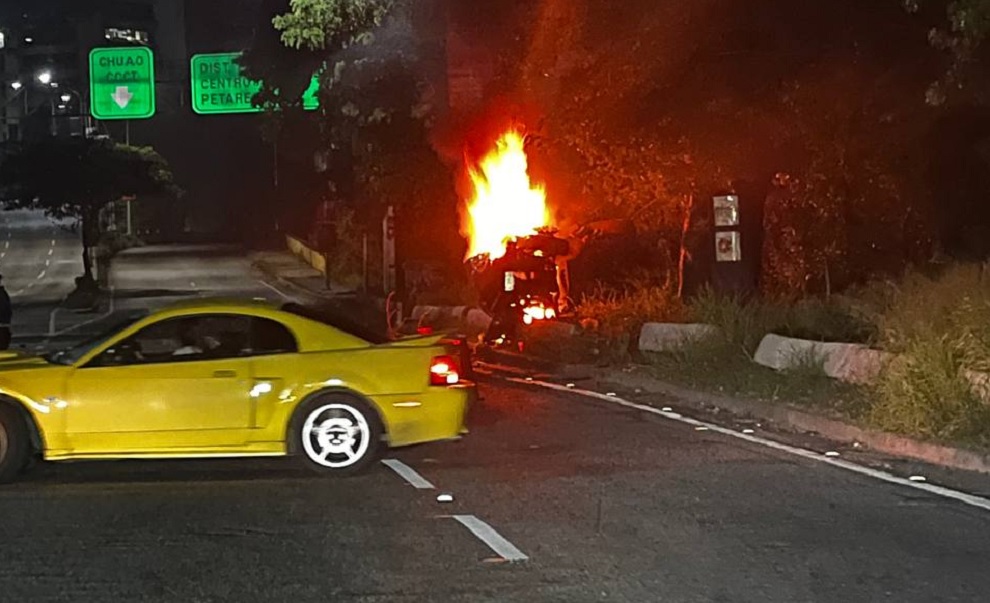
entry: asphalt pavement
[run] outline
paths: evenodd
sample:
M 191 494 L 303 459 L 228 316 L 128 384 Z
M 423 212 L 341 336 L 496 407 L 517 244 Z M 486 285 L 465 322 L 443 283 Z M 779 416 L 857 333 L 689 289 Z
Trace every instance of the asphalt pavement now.
M 396 470 L 381 464 L 364 476 L 338 480 L 310 476 L 290 460 L 85 463 L 43 465 L 0 494 L 0 601 L 769 601 L 984 601 L 990 589 L 990 512 L 939 496 L 882 481 L 605 402 L 491 379 L 483 382 L 483 399 L 471 414 L 471 433 L 462 439 L 389 452 Z M 507 562 L 513 550 L 523 557 Z
M 15 348 L 39 350 L 59 347 L 91 336 L 115 321 L 121 314 L 138 309 L 151 310 L 182 299 L 201 297 L 244 297 L 286 300 L 292 297 L 264 281 L 241 248 L 222 245 L 171 245 L 140 247 L 122 252 L 114 258 L 109 277 L 110 287 L 97 307 L 82 312 L 65 307 L 66 296 L 73 290 L 75 278 L 82 274 L 81 247 L 79 236 L 70 223 L 53 221 L 40 212 L 19 210 L 0 213 L 0 270 L 14 306 L 12 328 Z
M 0 487 L 0 601 L 536 601 L 754 601 L 986 601 L 990 594 L 990 510 L 943 495 L 823 463 L 774 447 L 596 398 L 483 376 L 481 402 L 470 412 L 470 432 L 463 439 L 392 451 L 367 474 L 344 480 L 312 476 L 289 459 L 41 464 L 16 483 Z M 284 297 L 277 283 L 266 283 L 237 248 L 170 246 L 135 249 L 118 257 L 112 276 L 114 303 L 84 321 L 197 296 Z M 43 227 L 20 239 L 27 248 L 3 269 L 11 289 L 25 288 L 44 253 Z M 52 283 L 20 293 L 20 302 L 55 303 L 65 287 Z M 48 319 L 37 318 L 20 324 L 37 328 Z
M 13 332 L 23 338 L 37 338 L 47 334 L 50 328 L 52 312 L 57 309 L 74 286 L 74 279 L 82 273 L 81 246 L 78 233 L 73 232 L 71 222 L 57 222 L 46 217 L 42 212 L 26 210 L 0 211 L 0 272 L 4 277 L 4 285 L 12 299 L 14 308 Z

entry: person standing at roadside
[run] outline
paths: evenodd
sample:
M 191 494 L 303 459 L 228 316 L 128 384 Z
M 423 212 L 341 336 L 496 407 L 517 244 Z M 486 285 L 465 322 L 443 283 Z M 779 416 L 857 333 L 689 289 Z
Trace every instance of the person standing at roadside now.
M 12 318 L 12 305 L 10 297 L 3 284 L 3 278 L 0 274 L 0 350 L 5 350 L 9 348 L 12 336 L 10 327 Z

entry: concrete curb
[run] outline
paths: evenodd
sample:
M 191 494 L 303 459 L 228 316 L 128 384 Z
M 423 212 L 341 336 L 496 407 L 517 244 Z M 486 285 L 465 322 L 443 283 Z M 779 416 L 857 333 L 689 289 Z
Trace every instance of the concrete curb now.
M 279 284 L 292 292 L 320 300 L 327 300 L 331 298 L 330 292 L 322 293 L 310 290 L 295 283 L 279 275 L 277 271 L 263 262 L 252 258 L 251 265 L 266 277 L 273 280 Z
M 880 375 L 882 370 L 894 360 L 894 355 L 884 351 L 872 349 L 866 345 L 836 342 L 824 342 L 786 337 L 774 334 L 767 334 L 761 341 L 753 359 L 755 363 L 777 370 L 786 370 L 810 363 L 820 366 L 829 377 L 846 383 L 865 384 L 872 382 Z
M 690 406 L 707 410 L 717 408 L 763 420 L 791 431 L 817 434 L 829 439 L 850 444 L 856 442 L 874 451 L 952 468 L 990 474 L 990 456 L 972 451 L 924 441 L 883 431 L 865 428 L 827 417 L 792 408 L 785 405 L 739 399 L 699 392 L 663 382 L 652 377 L 618 369 L 600 369 L 595 372 L 595 380 L 601 383 L 668 396 Z
M 657 353 L 677 351 L 686 346 L 694 344 L 704 340 L 713 338 L 719 335 L 720 331 L 717 327 L 711 325 L 698 323 L 645 323 L 641 328 L 638 340 L 638 350 L 642 352 Z

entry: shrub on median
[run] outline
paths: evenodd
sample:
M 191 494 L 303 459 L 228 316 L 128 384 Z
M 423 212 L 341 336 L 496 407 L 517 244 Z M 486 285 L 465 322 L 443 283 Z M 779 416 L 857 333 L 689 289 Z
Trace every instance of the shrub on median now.
M 591 346 L 595 357 L 599 360 L 624 361 L 629 359 L 630 349 L 644 322 L 682 322 L 686 316 L 685 306 L 670 287 L 644 283 L 634 283 L 622 289 L 612 289 L 600 286 L 582 298 L 576 309 L 576 313 L 584 331 L 579 344 L 584 347 Z
M 665 290 L 633 290 L 620 294 L 601 292 L 584 300 L 580 310 L 584 318 L 593 318 L 611 341 L 627 341 L 647 321 L 675 322 L 687 319 L 719 327 L 720 339 L 695 343 L 678 352 L 651 357 L 654 365 L 666 374 L 712 387 L 792 402 L 800 397 L 845 400 L 834 409 L 883 429 L 921 437 L 968 441 L 990 446 L 990 405 L 974 393 L 965 371 L 990 372 L 990 271 L 983 265 L 953 265 L 935 274 L 911 273 L 896 281 L 877 281 L 829 300 L 809 299 L 793 303 L 753 299 L 743 301 L 706 290 L 684 306 Z M 872 344 L 896 354 L 899 359 L 887 367 L 873 386 L 867 389 L 830 384 L 823 375 L 821 358 L 811 358 L 784 376 L 748 363 L 761 339 L 769 333 L 816 340 Z
M 975 394 L 964 373 L 970 371 L 990 372 L 990 279 L 983 265 L 952 265 L 934 276 L 914 272 L 895 284 L 888 282 L 878 319 L 882 347 L 899 355 L 883 373 L 875 387 L 875 400 L 870 419 L 879 427 L 903 433 L 934 438 L 977 439 L 990 444 L 990 407 Z
M 685 307 L 670 288 L 662 286 L 634 284 L 620 290 L 598 287 L 590 294 L 583 297 L 577 308 L 578 317 L 585 322 L 592 321 L 600 333 L 614 336 L 635 333 L 645 322 L 681 322 L 686 316 Z
M 731 346 L 751 357 L 764 337 L 770 333 L 817 341 L 866 342 L 873 338 L 875 329 L 841 297 L 828 301 L 812 298 L 791 303 L 755 298 L 744 300 L 716 293 L 709 289 L 704 291 L 690 302 L 690 310 L 693 320 L 716 326 L 722 334 L 726 344 Z

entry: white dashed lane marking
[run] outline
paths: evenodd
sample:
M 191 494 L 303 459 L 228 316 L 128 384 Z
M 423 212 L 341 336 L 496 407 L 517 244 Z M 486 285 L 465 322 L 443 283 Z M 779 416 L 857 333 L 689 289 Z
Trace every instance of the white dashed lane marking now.
M 409 466 L 402 462 L 396 459 L 387 459 L 382 461 L 383 464 L 391 469 L 416 489 L 435 489 L 434 485 Z
M 504 560 L 512 562 L 525 561 L 529 559 L 524 553 L 485 522 L 473 515 L 443 515 L 438 518 L 442 519 L 449 518 L 457 521 L 467 528 L 470 532 Z M 386 459 L 381 462 L 418 490 L 428 490 L 435 489 L 435 486 L 411 467 L 396 459 Z M 446 496 L 446 503 L 453 499 L 448 495 L 441 495 L 440 500 Z
M 525 561 L 530 558 L 502 536 L 488 524 L 473 515 L 452 515 L 451 518 L 462 524 L 499 556 L 508 561 L 513 562 Z

